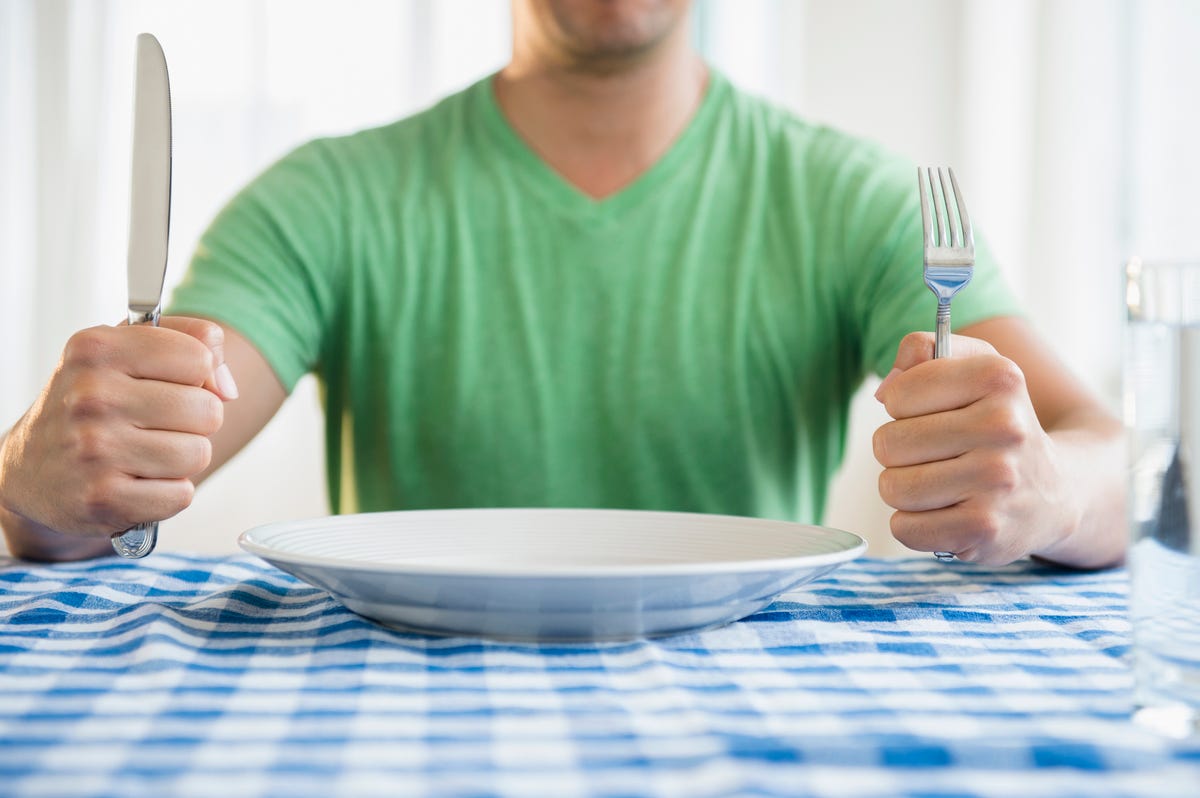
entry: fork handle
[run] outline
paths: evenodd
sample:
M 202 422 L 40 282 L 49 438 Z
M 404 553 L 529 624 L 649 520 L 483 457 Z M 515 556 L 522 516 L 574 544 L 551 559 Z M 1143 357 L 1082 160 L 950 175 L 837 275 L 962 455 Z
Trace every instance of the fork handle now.
M 949 357 L 951 353 L 950 336 L 951 329 L 950 318 L 950 303 L 948 299 L 939 299 L 936 316 L 935 359 Z M 941 562 L 949 562 L 956 559 L 956 554 L 948 551 L 935 551 L 934 556 Z
M 951 346 L 950 337 L 951 333 L 950 312 L 950 304 L 948 300 L 939 299 L 936 317 L 936 333 L 934 358 L 940 358 L 951 357 Z

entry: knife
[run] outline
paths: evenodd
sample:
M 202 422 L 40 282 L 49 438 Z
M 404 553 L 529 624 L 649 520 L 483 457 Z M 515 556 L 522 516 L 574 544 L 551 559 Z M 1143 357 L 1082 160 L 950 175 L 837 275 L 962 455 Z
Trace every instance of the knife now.
M 140 33 L 137 38 L 130 221 L 127 266 L 129 324 L 158 325 L 161 308 L 161 298 L 167 259 L 171 185 L 171 111 L 168 73 L 164 54 L 157 39 L 149 33 Z M 157 540 L 158 521 L 144 523 L 112 536 L 111 542 L 115 551 L 124 558 L 141 558 L 152 552 Z

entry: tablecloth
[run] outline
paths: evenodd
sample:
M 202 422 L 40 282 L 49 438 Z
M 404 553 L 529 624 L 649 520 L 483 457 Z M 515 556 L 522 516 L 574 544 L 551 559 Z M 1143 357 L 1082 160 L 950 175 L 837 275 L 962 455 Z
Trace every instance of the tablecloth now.
M 248 556 L 214 557 L 155 554 L 144 560 L 37 565 L 0 560 L 0 796 L 367 796 L 378 795 L 961 796 L 1200 796 L 1200 746 L 1161 739 L 1132 724 L 1125 572 L 1070 572 L 1028 562 L 997 569 L 913 559 L 860 559 L 781 597 L 765 610 L 724 628 L 661 639 L 599 644 L 517 643 L 396 633 L 355 616 L 326 594 Z

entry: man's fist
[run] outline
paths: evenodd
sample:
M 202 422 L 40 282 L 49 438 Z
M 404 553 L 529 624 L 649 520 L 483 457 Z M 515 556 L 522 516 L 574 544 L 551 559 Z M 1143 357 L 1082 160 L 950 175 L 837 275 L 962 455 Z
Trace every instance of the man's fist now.
M 68 341 L 55 372 L 31 408 L 9 432 L 0 447 L 0 507 L 47 528 L 69 534 L 107 536 L 143 522 L 168 518 L 191 504 L 194 488 L 190 478 L 206 469 L 212 455 L 208 437 L 222 426 L 224 400 L 236 398 L 237 390 L 223 360 L 223 332 L 217 324 L 199 319 L 162 317 L 161 327 L 141 326 L 93 327 L 77 333 Z
M 984 341 L 955 335 L 951 358 L 933 359 L 934 335 L 916 332 L 903 338 L 893 370 L 875 393 L 893 419 L 876 430 L 873 441 L 875 458 L 885 467 L 878 482 L 881 498 L 896 510 L 891 519 L 892 534 L 903 544 L 918 551 L 951 551 L 964 560 L 997 566 L 1052 547 L 1077 526 L 1053 439 L 1040 426 L 1020 368 Z

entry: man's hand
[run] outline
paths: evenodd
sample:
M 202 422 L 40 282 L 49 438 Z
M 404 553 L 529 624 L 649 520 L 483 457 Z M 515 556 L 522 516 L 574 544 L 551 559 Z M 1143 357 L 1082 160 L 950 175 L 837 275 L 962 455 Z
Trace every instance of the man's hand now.
M 56 371 L 34 404 L 0 443 L 0 519 L 14 544 L 13 526 L 24 525 L 76 536 L 94 536 L 106 543 L 109 536 L 143 522 L 168 518 L 189 505 L 195 488 L 190 478 L 207 468 L 212 454 L 209 437 L 223 425 L 223 400 L 235 399 L 238 392 L 223 358 L 223 331 L 218 324 L 198 319 L 162 317 L 161 327 L 141 326 L 95 327 L 77 333 L 68 341 Z M 14 553 L 23 556 L 20 544 L 13 545 Z
M 983 340 L 954 335 L 951 358 L 933 359 L 934 337 L 929 333 L 912 333 L 901 342 L 894 368 L 875 393 L 893 420 L 877 429 L 873 441 L 875 458 L 885 467 L 878 482 L 882 499 L 897 510 L 890 521 L 893 534 L 902 544 L 919 551 L 952 551 L 962 560 L 992 565 L 1005 564 L 1030 554 L 1080 565 L 1108 564 L 1115 555 L 1095 545 L 1091 555 L 1076 550 L 1090 531 L 1082 527 L 1091 491 L 1082 488 L 1087 463 L 1080 450 L 1090 446 L 1111 444 L 1113 432 L 1107 418 L 1089 417 L 1086 424 L 1064 423 L 1066 443 L 1062 445 L 1041 423 L 1021 368 Z M 1080 432 L 1098 430 L 1091 440 L 1080 446 Z

